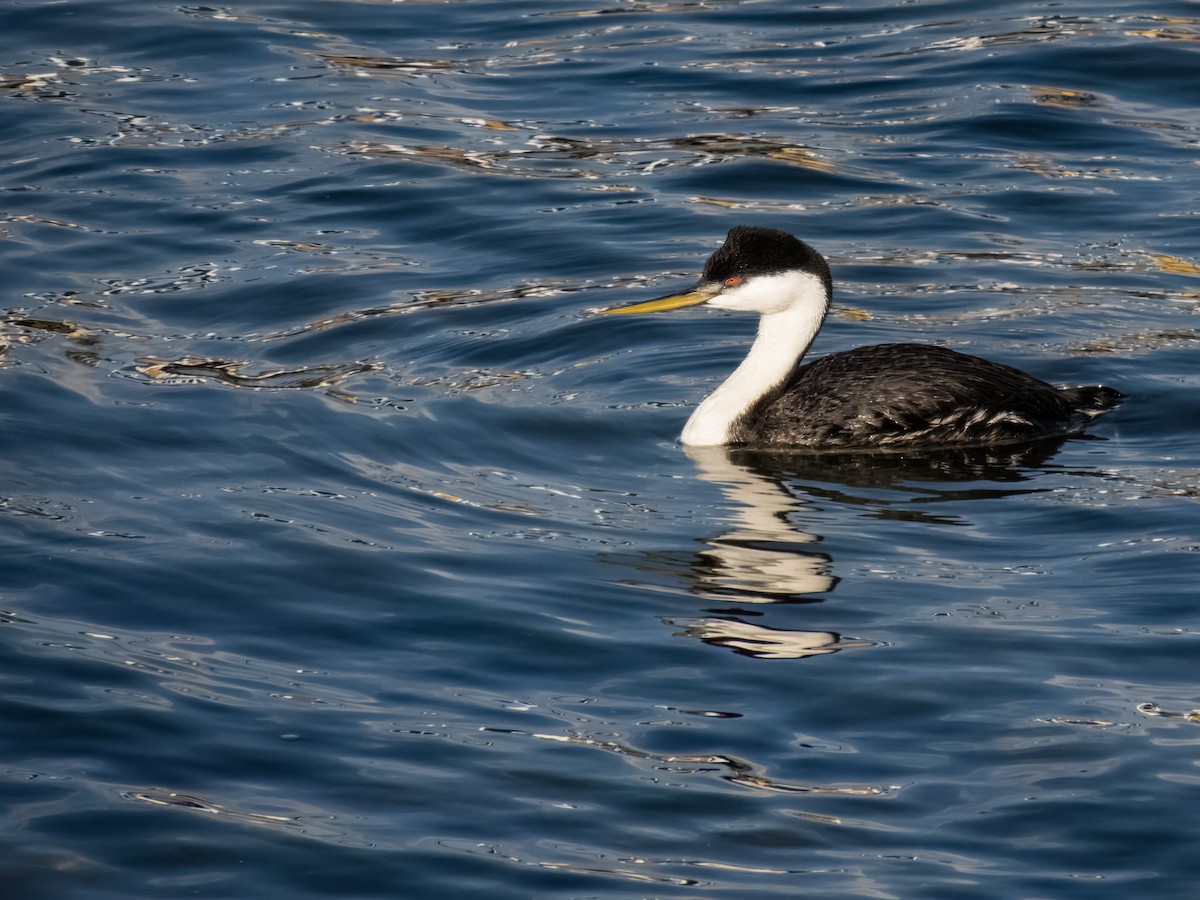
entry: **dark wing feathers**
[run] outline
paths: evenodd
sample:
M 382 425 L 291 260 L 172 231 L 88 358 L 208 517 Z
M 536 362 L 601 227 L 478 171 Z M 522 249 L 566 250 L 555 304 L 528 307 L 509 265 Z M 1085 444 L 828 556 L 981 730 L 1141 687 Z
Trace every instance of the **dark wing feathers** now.
M 1114 402 L 1120 395 L 1103 388 L 1061 390 L 1013 368 L 936 346 L 905 344 L 884 344 L 837 353 L 798 367 L 782 387 L 768 394 L 745 415 L 735 428 L 739 442 L 755 445 L 862 447 L 961 445 L 1026 440 L 1079 427 L 1092 412 L 1086 405 L 1100 405 L 1096 397 Z

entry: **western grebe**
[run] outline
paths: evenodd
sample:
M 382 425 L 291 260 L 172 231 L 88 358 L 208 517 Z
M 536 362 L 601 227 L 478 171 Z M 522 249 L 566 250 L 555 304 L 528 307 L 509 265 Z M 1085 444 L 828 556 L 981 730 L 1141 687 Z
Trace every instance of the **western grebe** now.
M 913 344 L 881 344 L 835 353 L 802 365 L 801 361 L 819 331 L 832 299 L 832 278 L 825 257 L 785 231 L 740 225 L 730 230 L 723 245 L 707 259 L 700 282 L 688 290 L 635 305 L 607 310 L 610 315 L 652 312 L 703 303 L 726 310 L 760 313 L 758 335 L 742 364 L 693 412 L 682 433 L 682 443 L 693 446 L 740 445 L 831 449 L 965 446 L 1017 442 L 1079 431 L 1093 417 L 1116 404 L 1123 395 L 1107 387 L 1056 388 L 1014 368 L 937 346 Z

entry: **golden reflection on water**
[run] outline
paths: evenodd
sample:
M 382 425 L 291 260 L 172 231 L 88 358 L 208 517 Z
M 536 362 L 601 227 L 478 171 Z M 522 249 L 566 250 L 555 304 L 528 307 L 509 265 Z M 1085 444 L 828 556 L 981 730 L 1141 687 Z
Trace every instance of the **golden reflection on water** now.
M 1149 255 L 1161 272 L 1194 276 L 1200 276 L 1200 265 L 1194 262 L 1170 255 L 1153 253 Z
M 743 133 L 694 134 L 675 138 L 585 138 L 529 132 L 523 146 L 479 147 L 466 148 L 447 144 L 349 140 L 338 146 L 344 155 L 369 158 L 406 157 L 468 169 L 482 169 L 532 177 L 599 179 L 602 175 L 631 176 L 666 168 L 708 165 L 729 158 L 761 158 L 822 173 L 833 173 L 839 167 L 823 153 L 784 137 Z M 495 131 L 517 131 L 518 127 L 510 123 L 498 123 L 499 127 L 484 123 L 482 127 Z M 588 161 L 598 166 L 571 165 Z M 460 117 L 449 117 L 450 121 L 465 121 Z
M 318 365 L 285 369 L 271 369 L 251 374 L 242 372 L 245 362 L 201 358 L 185 357 L 178 360 L 165 360 L 142 357 L 132 369 L 157 384 L 198 384 L 210 379 L 232 386 L 259 389 L 311 389 L 331 386 L 352 376 L 379 369 L 380 365 L 372 363 L 358 363 L 338 365 Z
M 1200 19 L 1189 17 L 1167 16 L 1154 15 L 1146 17 L 1152 21 L 1160 23 L 1158 27 L 1128 30 L 1124 34 L 1135 37 L 1145 37 L 1173 41 L 1193 41 L 1200 40 Z
M 1034 92 L 1033 99 L 1035 103 L 1069 109 L 1093 105 L 1098 102 L 1097 96 L 1087 92 L 1063 88 L 1040 86 L 1033 86 L 1029 89 Z

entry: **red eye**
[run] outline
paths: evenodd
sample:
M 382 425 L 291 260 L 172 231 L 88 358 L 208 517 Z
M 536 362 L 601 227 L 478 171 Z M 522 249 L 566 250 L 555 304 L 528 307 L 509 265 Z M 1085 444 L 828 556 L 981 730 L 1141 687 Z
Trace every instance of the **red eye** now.
M 737 276 L 732 276 L 728 278 L 724 282 L 726 286 L 735 286 L 741 282 L 741 278 Z

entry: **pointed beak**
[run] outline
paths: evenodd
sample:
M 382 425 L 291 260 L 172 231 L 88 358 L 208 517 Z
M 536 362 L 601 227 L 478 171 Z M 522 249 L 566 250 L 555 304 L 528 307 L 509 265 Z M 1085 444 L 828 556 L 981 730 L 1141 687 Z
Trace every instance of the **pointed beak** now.
M 686 291 L 627 306 L 605 310 L 604 314 L 615 315 L 649 313 L 670 310 L 704 303 L 719 293 L 723 286 L 718 282 L 706 282 L 702 281 Z

